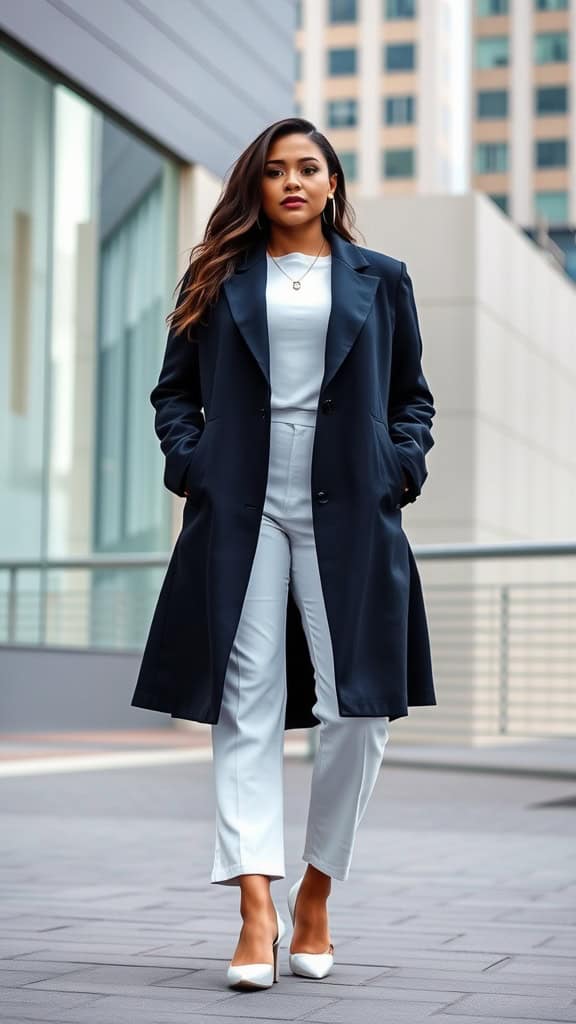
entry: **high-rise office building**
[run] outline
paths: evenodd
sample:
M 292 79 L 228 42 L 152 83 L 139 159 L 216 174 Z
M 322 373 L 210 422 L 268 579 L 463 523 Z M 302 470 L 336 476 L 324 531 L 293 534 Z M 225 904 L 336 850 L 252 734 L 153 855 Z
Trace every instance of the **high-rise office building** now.
M 485 192 L 528 233 L 534 235 L 542 223 L 566 253 L 566 270 L 576 278 L 576 246 L 573 239 L 576 222 L 576 106 L 574 99 L 576 72 L 576 3 L 572 0 L 300 0 L 297 6 L 295 108 L 330 134 L 342 161 L 352 196 L 461 192 L 472 188 Z

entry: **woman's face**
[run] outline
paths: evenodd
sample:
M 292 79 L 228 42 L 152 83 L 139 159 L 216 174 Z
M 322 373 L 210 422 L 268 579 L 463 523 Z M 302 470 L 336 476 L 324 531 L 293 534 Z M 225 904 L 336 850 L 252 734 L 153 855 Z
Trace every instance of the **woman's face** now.
M 276 139 L 269 148 L 262 181 L 262 209 L 271 222 L 282 228 L 294 226 L 301 227 L 321 216 L 330 192 L 335 193 L 337 174 L 329 176 L 327 164 L 321 149 L 304 134 L 294 133 Z M 282 202 L 289 197 L 298 197 L 301 201 L 291 205 Z

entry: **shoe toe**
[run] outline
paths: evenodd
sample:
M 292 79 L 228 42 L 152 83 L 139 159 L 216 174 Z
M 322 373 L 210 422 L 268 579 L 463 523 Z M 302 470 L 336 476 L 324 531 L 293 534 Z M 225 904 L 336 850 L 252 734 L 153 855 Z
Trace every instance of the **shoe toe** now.
M 273 964 L 263 963 L 252 963 L 254 964 L 234 965 L 229 965 L 227 972 L 227 980 L 229 985 L 237 987 L 250 988 L 262 988 L 271 987 L 274 979 L 274 968 Z
M 317 979 L 323 978 L 329 974 L 333 965 L 333 955 L 328 953 L 322 954 L 295 953 L 289 955 L 289 962 L 292 972 L 301 976 Z

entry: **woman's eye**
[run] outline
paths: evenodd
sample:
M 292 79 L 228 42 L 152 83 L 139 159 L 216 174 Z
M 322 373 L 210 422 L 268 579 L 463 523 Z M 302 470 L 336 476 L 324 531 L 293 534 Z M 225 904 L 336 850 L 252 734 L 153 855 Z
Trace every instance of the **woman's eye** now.
M 266 175 L 270 177 L 275 177 L 279 174 L 284 173 L 279 169 L 270 169 L 266 171 Z M 320 169 L 313 165 L 309 165 L 309 166 L 303 169 L 306 171 L 311 171 L 315 173 Z

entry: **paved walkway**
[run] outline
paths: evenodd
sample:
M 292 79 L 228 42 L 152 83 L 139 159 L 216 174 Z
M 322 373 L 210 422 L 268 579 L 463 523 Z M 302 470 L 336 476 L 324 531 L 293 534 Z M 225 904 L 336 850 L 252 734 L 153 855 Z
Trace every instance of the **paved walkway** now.
M 0 1020 L 5 1024 L 29 1020 L 103 1024 L 225 1024 L 232 1021 L 307 1021 L 322 1024 L 420 1024 L 491 1024 L 514 1021 L 576 1021 L 576 784 L 570 780 L 402 766 L 389 760 L 384 765 L 358 838 L 350 881 L 333 883 L 329 917 L 337 957 L 333 974 L 319 982 L 292 977 L 287 964 L 289 930 L 281 950 L 281 982 L 261 993 L 240 993 L 226 988 L 225 969 L 239 935 L 238 889 L 209 885 L 213 838 L 211 765 L 205 761 L 64 771 L 0 777 Z M 310 763 L 287 756 L 285 773 L 287 878 L 273 884 L 273 893 L 288 924 L 286 893 L 302 867 L 301 856 L 310 773 Z M 42 738 L 28 738 L 36 757 Z
M 0 776 L 39 774 L 71 771 L 205 761 L 211 760 L 210 727 L 192 722 L 190 726 L 139 730 L 95 730 L 31 733 L 0 733 Z M 490 772 L 572 780 L 576 781 L 576 738 L 545 738 L 489 737 L 473 745 L 443 744 L 408 744 L 402 742 L 402 734 L 392 730 L 387 750 L 387 764 L 426 768 Z M 306 756 L 310 754 L 310 732 L 306 730 L 288 730 L 285 735 L 285 751 L 287 755 Z

